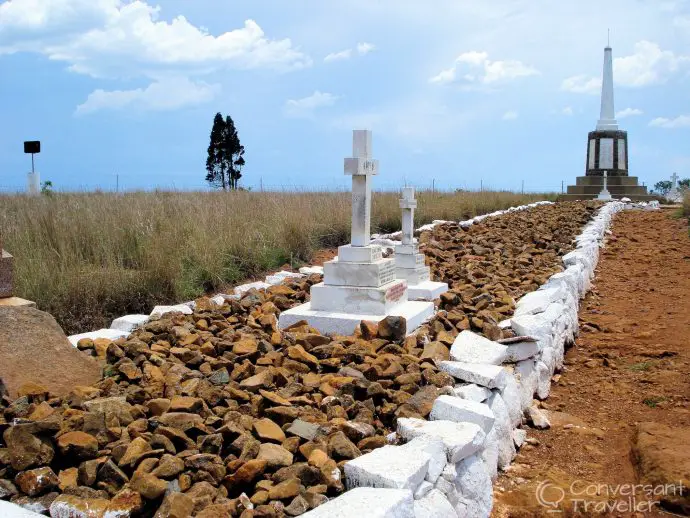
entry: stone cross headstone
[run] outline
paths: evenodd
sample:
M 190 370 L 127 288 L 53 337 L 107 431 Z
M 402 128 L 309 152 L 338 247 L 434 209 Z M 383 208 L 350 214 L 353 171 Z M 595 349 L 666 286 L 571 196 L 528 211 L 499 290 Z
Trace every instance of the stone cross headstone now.
M 679 177 L 675 171 L 671 178 L 672 184 L 672 189 L 677 189 L 678 187 L 678 183 Z
M 607 201 L 612 199 L 611 195 L 608 190 L 607 187 L 607 179 L 608 175 L 607 170 L 603 171 L 603 180 L 604 182 L 602 191 L 601 191 L 597 197 L 597 199 Z
M 372 177 L 378 174 L 379 162 L 372 159 L 372 133 L 368 130 L 354 130 L 353 135 L 353 158 L 345 158 L 345 175 L 352 175 L 352 215 L 351 242 L 352 246 L 362 247 L 370 245 L 371 197 Z
M 400 199 L 400 207 L 402 210 L 402 245 L 410 245 L 414 244 L 414 213 L 417 206 L 417 202 L 415 198 L 415 191 L 414 187 L 407 187 L 403 189 L 402 199 Z
M 671 176 L 672 186 L 668 193 L 667 192 L 666 197 L 669 201 L 676 202 L 682 202 L 683 196 L 679 188 L 678 184 L 679 176 L 675 173 Z

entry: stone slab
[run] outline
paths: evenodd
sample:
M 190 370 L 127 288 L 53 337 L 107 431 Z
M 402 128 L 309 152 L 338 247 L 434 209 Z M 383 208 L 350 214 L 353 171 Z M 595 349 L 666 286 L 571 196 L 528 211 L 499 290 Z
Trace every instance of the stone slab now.
M 458 514 L 443 493 L 437 489 L 432 489 L 429 493 L 414 502 L 414 508 L 415 518 L 458 518 Z
M 331 286 L 322 283 L 311 286 L 311 307 L 320 311 L 330 311 L 357 314 L 388 314 L 396 307 L 407 302 L 407 283 L 399 279 L 379 287 Z
M 8 297 L 6 298 L 0 298 L 0 307 L 31 307 L 35 308 L 37 303 L 18 297 Z
M 32 512 L 25 509 L 19 506 L 6 501 L 0 500 L 0 516 L 3 518 L 45 518 L 44 515 Z
M 453 389 L 454 395 L 463 399 L 467 399 L 478 402 L 483 402 L 490 397 L 492 393 L 491 390 L 483 386 L 471 383 L 466 383 L 464 384 L 456 385 Z
M 442 361 L 439 365 L 440 369 L 457 379 L 469 383 L 473 383 L 491 389 L 501 389 L 505 387 L 507 377 L 508 373 L 503 367 L 495 365 L 448 361 Z
M 491 430 L 495 420 L 495 416 L 489 407 L 485 404 L 459 398 L 453 396 L 441 395 L 434 403 L 430 416 L 431 420 L 447 420 L 459 423 L 467 422 L 477 424 L 487 435 Z
M 186 304 L 177 304 L 179 305 L 167 306 L 155 306 L 150 315 L 150 317 L 162 316 L 167 313 L 175 312 L 179 312 L 187 315 L 191 315 L 194 311 Z
M 377 245 L 361 246 L 343 245 L 338 248 L 338 260 L 342 262 L 369 263 L 383 259 L 383 252 L 382 247 Z
M 288 271 L 281 271 L 271 275 L 267 276 L 265 280 L 266 283 L 272 285 L 279 285 L 287 279 L 295 279 L 304 277 L 305 275 L 301 273 L 296 273 Z
M 469 363 L 479 363 L 499 365 L 506 361 L 507 347 L 470 331 L 464 330 L 456 338 L 450 350 L 450 356 L 452 360 Z
M 415 285 L 408 285 L 408 300 L 417 300 L 432 301 L 438 299 L 441 295 L 449 290 L 449 286 L 445 283 L 430 281 L 426 281 Z
M 103 338 L 111 340 L 116 340 L 119 338 L 126 337 L 131 333 L 120 330 L 114 329 L 103 329 L 95 331 L 68 336 L 69 341 L 75 348 L 80 339 L 88 338 L 93 340 Z
M 411 255 L 407 254 L 400 255 L 395 255 L 395 263 L 398 268 L 408 268 L 415 269 L 425 265 L 425 256 L 422 254 L 415 254 Z
M 370 487 L 415 490 L 424 479 L 428 470 L 431 457 L 428 453 L 412 449 L 406 450 L 396 446 L 383 446 L 383 447 L 344 463 L 344 471 L 347 489 L 358 487 Z
M 362 320 L 375 322 L 379 322 L 388 316 L 400 316 L 405 318 L 407 323 L 407 333 L 410 334 L 434 315 L 434 304 L 430 302 L 409 301 L 395 307 L 389 315 L 375 314 L 350 314 L 342 312 L 316 311 L 312 309 L 310 302 L 282 312 L 279 319 L 279 328 L 284 329 L 302 320 L 306 320 L 311 326 L 316 328 L 322 333 L 348 336 L 353 335 L 355 330 Z
M 397 279 L 405 279 L 408 283 L 408 287 L 411 285 L 417 285 L 431 280 L 431 274 L 430 267 L 425 266 L 414 268 L 396 268 L 395 273 Z
M 133 315 L 128 315 L 114 319 L 109 329 L 130 333 L 139 326 L 142 325 L 148 321 L 150 317 L 147 315 L 142 315 L 137 314 Z
M 478 424 L 466 422 L 456 422 L 444 420 L 429 421 L 413 418 L 400 418 L 397 422 L 397 433 L 407 441 L 426 435 L 439 438 L 443 443 L 446 454 L 447 461 L 454 464 L 480 450 L 483 446 L 486 434 Z
M 426 475 L 424 480 L 433 484 L 441 474 L 447 463 L 447 456 L 444 444 L 440 437 L 429 435 L 423 435 L 415 438 L 403 445 L 397 447 L 402 453 L 402 455 L 416 455 L 420 453 L 424 453 L 429 455 L 430 459 Z
M 272 285 L 266 282 L 260 281 L 249 283 L 242 285 L 238 286 L 234 288 L 233 293 L 236 295 L 242 296 L 244 294 L 253 289 L 259 290 L 266 289 L 270 288 Z
M 410 490 L 369 488 L 356 488 L 337 497 L 302 515 L 303 518 L 415 518 L 413 495 Z
M 17 390 L 24 384 L 30 382 L 40 384 L 56 395 L 65 395 L 76 385 L 90 385 L 101 379 L 101 368 L 97 362 L 72 347 L 65 334 L 52 316 L 36 309 L 27 307 L 2 307 L 0 311 L 0 376 L 11 397 L 16 397 Z
M 394 281 L 396 278 L 395 263 L 392 259 L 382 259 L 377 261 L 360 263 L 350 262 L 341 262 L 336 259 L 324 263 L 324 285 L 329 286 L 372 287 L 377 288 Z

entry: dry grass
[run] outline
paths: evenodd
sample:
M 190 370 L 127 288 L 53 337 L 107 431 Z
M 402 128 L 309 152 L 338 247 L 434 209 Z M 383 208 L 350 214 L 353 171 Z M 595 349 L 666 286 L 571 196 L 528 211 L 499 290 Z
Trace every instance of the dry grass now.
M 690 217 L 690 190 L 687 190 L 684 196 L 683 205 L 683 215 L 687 217 Z
M 112 318 L 128 313 L 149 312 L 154 304 L 180 302 L 260 274 L 288 263 L 296 265 L 308 261 L 315 250 L 342 244 L 349 240 L 350 218 L 350 193 L 196 193 L 156 192 L 124 194 L 57 194 L 39 197 L 11 196 L 0 197 L 0 232 L 4 246 L 16 259 L 15 285 L 17 295 L 36 301 L 39 307 L 52 313 L 68 333 L 80 332 L 108 325 Z M 418 225 L 437 219 L 459 220 L 483 213 L 544 198 L 545 196 L 493 192 L 471 193 L 443 193 L 421 192 L 419 196 Z M 374 231 L 392 231 L 400 228 L 399 194 L 378 192 L 374 197 L 373 218 Z

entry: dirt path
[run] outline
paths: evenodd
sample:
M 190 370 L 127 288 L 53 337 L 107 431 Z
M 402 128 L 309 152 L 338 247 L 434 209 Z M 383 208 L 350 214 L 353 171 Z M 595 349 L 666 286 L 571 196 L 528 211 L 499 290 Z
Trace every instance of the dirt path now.
M 690 242 L 686 220 L 673 219 L 669 211 L 654 212 L 625 212 L 616 217 L 607 248 L 603 250 L 592 292 L 582 304 L 580 312 L 581 333 L 576 345 L 567 352 L 565 370 L 555 378 L 550 398 L 542 404 L 549 411 L 552 427 L 546 431 L 530 430 L 527 435 L 539 443 L 524 446 L 507 473 L 501 476 L 496 484 L 494 517 L 571 515 L 574 505 L 571 499 L 604 499 L 617 485 L 638 483 L 630 448 L 639 422 L 651 422 L 690 429 Z M 651 512 L 631 513 L 624 506 L 610 516 L 669 516 L 655 506 Z M 540 504 L 535 496 L 542 483 L 543 501 L 553 504 L 550 508 Z M 591 506 L 583 515 L 596 515 Z M 682 466 L 688 476 L 690 464 Z M 608 500 L 628 498 L 609 496 Z M 564 492 L 566 499 L 557 506 Z M 688 443 L 679 446 L 689 451 Z M 596 493 L 590 484 L 598 484 Z

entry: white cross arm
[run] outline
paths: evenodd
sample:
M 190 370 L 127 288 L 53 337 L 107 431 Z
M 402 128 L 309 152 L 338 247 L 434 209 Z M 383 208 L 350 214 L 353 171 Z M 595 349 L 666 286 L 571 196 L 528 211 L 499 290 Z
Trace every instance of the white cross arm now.
M 399 205 L 401 209 L 413 209 L 417 208 L 417 200 L 413 199 L 412 200 L 406 199 L 400 199 L 399 201 Z
M 345 175 L 359 175 L 368 176 L 377 175 L 379 170 L 379 161 L 377 160 L 361 158 L 346 158 L 344 163 Z

